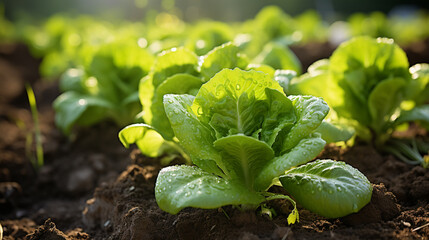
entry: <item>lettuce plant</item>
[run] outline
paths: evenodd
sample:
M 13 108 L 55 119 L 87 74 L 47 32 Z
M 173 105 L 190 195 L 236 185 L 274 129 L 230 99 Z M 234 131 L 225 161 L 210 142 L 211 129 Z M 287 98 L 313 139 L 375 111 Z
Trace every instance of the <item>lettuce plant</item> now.
M 339 217 L 358 211 L 370 201 L 372 188 L 367 179 L 357 170 L 343 163 L 330 160 L 321 160 L 305 164 L 316 157 L 325 146 L 325 142 L 316 131 L 330 109 L 322 99 L 311 96 L 286 96 L 281 87 L 275 80 L 262 72 L 224 69 L 201 87 L 195 97 L 187 94 L 165 94 L 163 100 L 165 110 L 175 136 L 196 166 L 179 165 L 163 168 L 158 175 L 155 188 L 155 197 L 160 208 L 167 212 L 175 214 L 185 207 L 193 207 L 209 209 L 229 205 L 239 205 L 246 209 L 255 209 L 265 201 L 278 198 L 288 199 L 295 207 L 288 219 L 289 223 L 294 223 L 298 216 L 295 202 L 290 197 L 267 192 L 275 179 L 279 178 L 284 187 L 303 206 L 326 217 L 332 218 Z
M 120 127 L 128 124 L 134 122 L 136 114 L 140 111 L 140 105 L 138 95 L 138 86 L 140 79 L 148 73 L 153 61 L 153 56 L 144 49 L 140 48 L 137 43 L 123 42 L 121 41 L 104 45 L 93 57 L 89 64 L 82 69 L 70 69 L 63 76 L 60 81 L 60 87 L 63 92 L 54 102 L 54 108 L 56 112 L 55 120 L 58 127 L 66 133 L 69 133 L 74 125 L 87 126 L 92 125 L 105 119 L 110 119 L 115 121 Z
M 429 122 L 429 106 L 423 103 L 429 99 L 427 94 L 428 74 L 425 65 L 417 65 L 410 68 L 406 55 L 391 39 L 382 38 L 376 39 L 365 37 L 357 37 L 339 46 L 328 60 L 321 60 L 309 67 L 308 73 L 293 79 L 288 87 L 291 94 L 309 94 L 321 97 L 334 109 L 338 117 L 354 126 L 357 134 L 360 138 L 373 143 L 378 147 L 383 148 L 395 128 L 401 124 L 413 121 Z M 409 108 L 404 109 L 405 105 Z

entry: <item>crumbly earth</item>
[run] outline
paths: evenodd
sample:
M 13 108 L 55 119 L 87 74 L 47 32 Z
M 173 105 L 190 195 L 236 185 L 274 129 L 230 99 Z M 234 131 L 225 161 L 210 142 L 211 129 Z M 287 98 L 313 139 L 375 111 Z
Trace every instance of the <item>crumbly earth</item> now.
M 250 239 L 429 239 L 429 226 L 420 228 L 429 222 L 429 171 L 419 166 L 408 165 L 389 155 L 380 154 L 370 146 L 360 143 L 349 149 L 328 145 L 319 157 L 345 161 L 363 172 L 374 185 L 372 201 L 358 213 L 339 219 L 325 219 L 299 207 L 300 222 L 288 227 L 286 218 L 290 210 L 288 202 L 279 200 L 268 203 L 278 214 L 271 220 L 254 212 L 241 212 L 231 206 L 213 210 L 185 209 L 175 216 L 159 210 L 154 198 L 154 185 L 158 172 L 162 167 L 157 159 L 146 158 L 135 149 L 128 150 L 122 147 L 117 137 L 118 128 L 108 121 L 89 128 L 76 128 L 73 135 L 66 137 L 55 128 L 52 102 L 59 93 L 57 82 L 41 81 L 37 71 L 40 60 L 32 58 L 25 46 L 13 44 L 4 45 L 0 47 L 0 221 L 5 239 Z M 24 88 L 24 83 L 31 83 L 35 91 L 39 110 L 45 161 L 44 167 L 35 172 L 30 160 L 34 158 L 35 146 L 31 139 L 33 124 Z M 294 49 L 300 59 L 311 59 L 311 49 L 324 44 L 314 44 L 306 50 L 304 45 Z M 413 137 L 429 139 L 428 132 L 418 130 L 411 133 Z M 324 53 L 313 57 L 312 61 L 329 56 Z M 180 164 L 181 160 L 177 158 L 173 163 Z M 274 187 L 271 191 L 283 191 Z

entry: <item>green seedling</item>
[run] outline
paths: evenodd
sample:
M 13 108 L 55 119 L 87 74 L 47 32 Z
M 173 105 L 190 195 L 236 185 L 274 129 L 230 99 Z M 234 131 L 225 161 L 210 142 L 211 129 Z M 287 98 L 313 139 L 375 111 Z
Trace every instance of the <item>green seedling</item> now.
M 40 129 L 38 113 L 35 95 L 33 90 L 29 84 L 26 84 L 26 90 L 31 111 L 33 119 L 34 127 L 34 135 L 36 146 L 36 157 L 37 158 L 32 161 L 33 165 L 36 170 L 43 166 L 44 164 L 44 157 L 42 141 L 42 137 Z M 29 142 L 27 136 L 27 143 Z

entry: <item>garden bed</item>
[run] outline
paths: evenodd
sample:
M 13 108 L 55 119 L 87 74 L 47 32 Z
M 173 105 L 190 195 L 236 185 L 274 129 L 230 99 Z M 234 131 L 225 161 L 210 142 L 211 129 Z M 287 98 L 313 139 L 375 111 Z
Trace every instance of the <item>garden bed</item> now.
M 57 82 L 41 81 L 38 71 L 39 60 L 32 58 L 25 46 L 12 44 L 0 46 L 0 166 L 0 221 L 5 239 L 219 239 L 429 239 L 429 226 L 423 228 L 429 221 L 429 171 L 419 166 L 408 165 L 389 155 L 382 155 L 368 145 L 358 144 L 350 148 L 342 148 L 329 144 L 319 157 L 344 161 L 361 170 L 375 186 L 371 203 L 358 213 L 339 219 L 325 219 L 299 207 L 300 222 L 289 227 L 286 220 L 290 205 L 281 200 L 269 202 L 278 214 L 272 220 L 252 212 L 241 212 L 231 206 L 214 210 L 186 209 L 174 216 L 159 210 L 154 197 L 154 183 L 161 166 L 158 160 L 144 157 L 136 149 L 126 150 L 116 137 L 119 129 L 113 123 L 105 122 L 94 127 L 78 129 L 70 138 L 66 138 L 55 126 L 52 102 L 59 94 Z M 29 161 L 27 139 L 33 127 L 32 118 L 24 88 L 26 81 L 32 84 L 36 95 L 39 112 L 45 158 L 45 165 L 36 173 Z M 292 48 L 305 64 L 330 55 L 326 44 L 314 44 L 307 47 L 303 46 Z M 413 126 L 406 134 L 415 137 L 428 139 L 428 132 Z M 415 48 L 407 47 L 410 58 Z M 424 41 L 423 48 L 428 49 L 428 41 Z M 424 61 L 409 59 L 411 63 Z M 176 159 L 173 163 L 180 163 L 182 159 Z

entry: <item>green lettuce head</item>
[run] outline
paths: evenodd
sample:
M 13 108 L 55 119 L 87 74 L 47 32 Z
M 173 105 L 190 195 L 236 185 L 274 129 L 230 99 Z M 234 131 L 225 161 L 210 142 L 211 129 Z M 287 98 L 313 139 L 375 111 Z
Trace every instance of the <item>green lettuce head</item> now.
M 226 205 L 259 206 L 262 202 L 278 196 L 267 192 L 273 181 L 290 169 L 306 163 L 318 155 L 325 145 L 325 141 L 315 132 L 329 111 L 329 107 L 322 99 L 311 96 L 297 96 L 287 97 L 278 83 L 263 72 L 224 69 L 201 87 L 196 96 L 168 94 L 164 96 L 164 107 L 175 136 L 196 166 L 173 166 L 162 169 L 159 174 L 155 189 L 156 199 L 160 208 L 170 213 L 175 214 L 185 207 L 214 208 Z M 320 193 L 312 194 L 306 193 L 296 194 L 298 202 L 308 203 L 302 199 L 316 197 L 325 204 L 320 205 L 332 214 L 325 214 L 327 211 L 313 206 L 311 209 L 328 217 L 338 217 L 357 211 L 369 201 L 372 187 L 363 175 L 349 166 L 339 164 L 330 160 L 325 160 L 318 165 L 326 176 L 321 178 L 320 171 L 311 174 L 314 178 L 307 178 L 307 187 L 312 189 L 321 188 Z M 283 177 L 282 183 L 287 184 L 290 189 L 294 189 L 302 182 L 293 177 L 287 179 Z M 297 214 L 296 208 L 288 221 L 293 223 Z M 302 170 L 303 175 L 313 167 L 309 167 Z M 337 186 L 346 190 L 341 192 L 336 191 Z M 336 194 L 322 194 L 333 190 Z M 340 177 L 333 182 L 332 176 Z M 336 174 L 326 174 L 334 170 Z M 337 167 L 343 171 L 336 171 Z
M 427 74 L 424 70 L 426 65 L 418 65 L 410 69 L 407 57 L 404 51 L 390 39 L 384 38 L 356 37 L 340 45 L 328 60 L 321 60 L 310 66 L 307 73 L 292 80 L 289 89 L 291 94 L 309 94 L 323 98 L 335 111 L 339 117 L 348 120 L 355 126 L 358 136 L 369 141 L 373 140 L 378 145 L 382 145 L 390 136 L 396 126 L 407 121 L 421 120 L 429 121 L 429 107 L 421 105 L 427 83 Z M 418 106 L 411 111 L 403 111 L 402 107 L 405 101 L 414 101 Z

